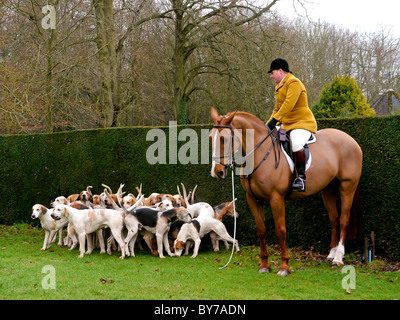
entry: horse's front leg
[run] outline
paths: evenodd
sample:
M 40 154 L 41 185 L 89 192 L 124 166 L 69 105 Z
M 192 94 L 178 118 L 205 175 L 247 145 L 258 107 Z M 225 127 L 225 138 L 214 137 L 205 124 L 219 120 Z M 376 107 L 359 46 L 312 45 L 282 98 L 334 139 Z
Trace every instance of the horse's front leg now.
M 260 243 L 261 257 L 261 262 L 259 266 L 259 273 L 270 272 L 271 270 L 270 266 L 268 262 L 268 254 L 266 244 L 266 236 L 265 217 L 263 207 L 263 203 L 258 201 L 250 194 L 246 192 L 247 201 L 252 212 L 255 218 L 257 232 L 259 239 Z
M 288 264 L 289 259 L 289 255 L 286 244 L 286 237 L 285 214 L 285 205 L 284 196 L 277 193 L 271 195 L 270 200 L 270 204 L 273 215 L 275 226 L 275 231 L 281 247 L 281 264 L 278 271 L 278 275 L 287 276 L 290 272 Z

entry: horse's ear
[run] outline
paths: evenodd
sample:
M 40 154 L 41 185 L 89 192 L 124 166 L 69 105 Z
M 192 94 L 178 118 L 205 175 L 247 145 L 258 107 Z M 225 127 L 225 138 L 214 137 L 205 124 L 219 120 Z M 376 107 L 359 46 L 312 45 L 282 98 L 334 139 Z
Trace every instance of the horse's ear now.
M 218 111 L 213 107 L 211 107 L 211 117 L 215 124 L 217 122 L 218 116 L 219 118 Z
M 230 124 L 236 114 L 238 110 L 234 111 L 236 112 L 233 112 L 228 116 L 227 117 L 224 121 L 225 122 L 228 124 Z

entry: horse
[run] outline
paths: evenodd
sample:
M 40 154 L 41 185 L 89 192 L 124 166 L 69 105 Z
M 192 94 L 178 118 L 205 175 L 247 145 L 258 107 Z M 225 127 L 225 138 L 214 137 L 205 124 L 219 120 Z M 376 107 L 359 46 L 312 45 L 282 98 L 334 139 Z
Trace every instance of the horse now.
M 234 169 L 232 162 L 234 154 L 241 152 L 241 161 L 240 176 L 242 186 L 246 192 L 247 202 L 254 216 L 261 249 L 259 269 L 260 273 L 271 272 L 266 245 L 266 231 L 263 207 L 264 202 L 269 202 L 272 212 L 275 226 L 275 230 L 281 249 L 281 263 L 277 275 L 286 276 L 291 272 L 288 265 L 289 255 L 286 244 L 285 207 L 285 200 L 303 198 L 321 192 L 324 205 L 328 212 L 331 225 L 331 236 L 330 251 L 327 259 L 332 262 L 332 266 L 343 266 L 343 258 L 345 251 L 345 240 L 360 231 L 359 209 L 359 184 L 362 168 L 362 160 L 363 156 L 361 148 L 353 138 L 344 132 L 336 129 L 325 129 L 318 131 L 315 135 L 317 141 L 309 145 L 309 150 L 312 156 L 312 163 L 306 172 L 307 186 L 305 192 L 291 192 L 292 174 L 287 160 L 280 161 L 280 148 L 277 137 L 277 129 L 270 130 L 263 121 L 250 113 L 239 111 L 232 112 L 225 115 L 219 115 L 215 108 L 211 106 L 211 117 L 214 124 L 209 137 L 212 145 L 212 160 L 211 177 L 219 179 L 226 179 L 228 166 Z M 252 162 L 251 172 L 244 173 L 243 168 L 247 165 Z M 340 217 L 337 202 L 337 193 L 339 189 L 341 210 Z M 239 145 L 242 150 L 235 150 L 235 145 Z M 352 215 L 351 228 L 349 224 L 351 211 Z

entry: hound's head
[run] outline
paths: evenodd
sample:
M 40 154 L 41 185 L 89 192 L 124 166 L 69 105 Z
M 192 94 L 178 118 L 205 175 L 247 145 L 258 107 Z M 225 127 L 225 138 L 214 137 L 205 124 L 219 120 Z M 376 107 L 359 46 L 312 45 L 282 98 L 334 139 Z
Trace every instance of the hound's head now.
M 76 199 L 79 200 L 84 201 L 88 201 L 93 202 L 93 197 L 90 191 L 83 191 L 78 195 L 80 196 Z
M 40 204 L 35 204 L 32 208 L 32 212 L 31 217 L 32 219 L 36 219 L 39 218 L 40 215 L 43 215 L 47 213 L 48 211 L 48 209 L 44 206 Z
M 135 196 L 132 194 L 128 194 L 128 195 L 122 198 L 122 203 L 123 207 L 127 208 L 127 209 L 131 207 L 135 204 L 137 200 Z
M 186 242 L 181 241 L 177 239 L 174 242 L 174 250 L 175 256 L 180 257 L 184 248 L 185 248 Z
M 179 208 L 176 208 L 177 215 L 177 219 L 183 221 L 187 223 L 190 223 L 192 221 L 192 217 L 188 210 L 186 208 L 182 207 L 177 207 Z
M 62 204 L 67 205 L 68 203 L 68 201 L 66 197 L 62 196 L 58 197 L 54 200 L 55 201 L 51 203 L 51 207 L 55 208 L 58 204 Z
M 96 205 L 100 205 L 100 195 L 93 195 L 93 204 Z
M 105 193 L 104 192 L 100 194 L 99 197 L 99 203 L 101 206 L 105 206 L 108 205 L 108 201 L 109 201 Z
M 67 206 L 60 204 L 54 208 L 52 214 L 51 212 L 51 217 L 55 220 L 59 220 L 63 217 L 68 217 L 68 211 Z
M 177 195 L 173 195 L 173 198 L 172 203 L 174 207 L 179 207 L 184 206 L 184 200 L 182 196 L 178 194 Z
M 156 205 L 156 209 L 159 211 L 164 211 L 169 210 L 174 208 L 174 207 L 171 201 L 169 200 L 163 200 L 157 204 Z

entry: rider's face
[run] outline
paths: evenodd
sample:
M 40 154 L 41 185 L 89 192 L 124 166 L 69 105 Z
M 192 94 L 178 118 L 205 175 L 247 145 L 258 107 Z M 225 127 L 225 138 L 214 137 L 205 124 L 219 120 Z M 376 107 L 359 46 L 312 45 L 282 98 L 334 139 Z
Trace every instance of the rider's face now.
M 273 79 L 275 83 L 280 83 L 282 79 L 286 76 L 286 74 L 282 69 L 272 70 L 270 77 L 271 78 Z

